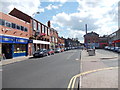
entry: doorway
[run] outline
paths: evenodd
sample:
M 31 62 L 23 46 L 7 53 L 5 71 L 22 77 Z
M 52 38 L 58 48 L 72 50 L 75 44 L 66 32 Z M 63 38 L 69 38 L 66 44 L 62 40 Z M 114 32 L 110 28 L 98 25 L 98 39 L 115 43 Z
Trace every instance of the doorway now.
M 12 44 L 8 44 L 4 43 L 2 45 L 2 54 L 4 54 L 6 58 L 7 59 L 11 59 L 12 57 Z

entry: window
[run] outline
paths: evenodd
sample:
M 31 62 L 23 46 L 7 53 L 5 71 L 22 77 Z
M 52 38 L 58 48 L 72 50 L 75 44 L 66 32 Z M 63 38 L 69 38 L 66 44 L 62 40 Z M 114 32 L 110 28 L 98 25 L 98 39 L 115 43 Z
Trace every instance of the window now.
M 50 35 L 50 29 L 48 27 L 48 35 Z
M 41 29 L 41 25 L 42 24 L 38 23 L 38 30 L 40 33 Z
M 45 27 L 45 33 L 47 36 L 47 27 Z
M 0 19 L 0 25 L 5 25 L 5 20 Z
M 5 21 L 5 25 L 8 27 L 11 27 L 11 23 L 7 21 Z
M 14 28 L 16 28 L 16 24 L 14 23 L 12 23 L 12 28 L 16 29 Z
M 26 51 L 26 45 L 24 44 L 14 44 L 14 53 L 25 53 Z
M 18 25 L 17 24 L 17 29 L 20 30 L 20 26 Z
M 56 37 L 56 39 L 56 44 L 58 41 Z
M 21 30 L 24 31 L 24 27 L 22 26 L 21 25 Z
M 37 24 L 37 23 L 34 19 L 33 21 L 33 30 L 36 30 Z
M 27 32 L 29 30 L 26 28 L 23 30 Z
M 44 25 L 42 25 L 42 33 L 44 33 Z

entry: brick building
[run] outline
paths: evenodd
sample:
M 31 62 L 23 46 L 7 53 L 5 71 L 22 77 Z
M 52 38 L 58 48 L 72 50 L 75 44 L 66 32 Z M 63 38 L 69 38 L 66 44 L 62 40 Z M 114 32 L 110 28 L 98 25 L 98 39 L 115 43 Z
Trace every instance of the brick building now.
M 58 33 L 55 29 L 51 28 L 50 29 L 50 48 L 53 49 L 57 48 L 58 46 Z
M 29 32 L 30 36 L 29 39 L 31 40 L 32 44 L 29 46 L 32 47 L 32 52 L 36 51 L 38 49 L 42 48 L 49 49 L 50 47 L 50 28 L 47 26 L 36 20 L 30 16 L 22 12 L 15 8 L 10 12 L 10 15 L 12 15 L 26 22 L 29 22 L 30 24 L 30 34 Z
M 0 54 L 4 55 L 2 54 L 4 54 L 7 59 L 20 56 L 27 56 L 29 53 L 28 49 L 29 43 L 29 38 L 30 34 L 29 36 L 30 30 L 30 23 L 28 22 L 26 22 L 22 20 L 7 14 L 5 14 L 1 12 L 0 11 L 0 15 L 3 17 L 0 17 L 0 43 L 1 41 L 0 46 Z
M 99 34 L 98 34 L 94 32 L 91 32 L 84 35 L 84 44 L 87 46 L 95 46 L 97 49 L 99 46 Z
M 61 48 L 65 48 L 65 39 L 62 37 L 58 37 L 58 47 Z
M 109 46 L 111 46 L 120 47 L 120 27 L 119 29 L 108 36 L 108 40 Z
M 108 36 L 106 35 L 99 37 L 99 48 L 105 48 L 103 47 L 108 46 Z

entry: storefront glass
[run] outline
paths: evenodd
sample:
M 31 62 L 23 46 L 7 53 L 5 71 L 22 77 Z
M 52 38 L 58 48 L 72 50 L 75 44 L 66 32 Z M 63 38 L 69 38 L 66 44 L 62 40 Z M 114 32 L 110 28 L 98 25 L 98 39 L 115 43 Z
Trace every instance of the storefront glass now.
M 14 44 L 14 53 L 26 53 L 26 45 L 24 44 Z

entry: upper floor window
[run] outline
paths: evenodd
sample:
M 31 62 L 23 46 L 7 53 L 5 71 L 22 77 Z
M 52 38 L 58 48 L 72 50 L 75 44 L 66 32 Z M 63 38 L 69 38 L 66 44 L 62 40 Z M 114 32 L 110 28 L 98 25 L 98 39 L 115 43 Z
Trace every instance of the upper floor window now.
M 42 33 L 44 33 L 44 25 L 42 25 Z
M 47 36 L 47 27 L 45 27 L 45 33 Z
M 24 31 L 24 27 L 22 26 L 21 25 L 21 30 Z
M 48 27 L 48 35 L 50 35 L 50 29 Z
M 16 29 L 14 28 L 16 28 L 16 24 L 14 23 L 12 23 L 12 28 Z
M 26 28 L 23 30 L 27 32 L 29 30 Z
M 7 21 L 5 21 L 5 26 L 10 27 L 11 27 L 11 23 Z
M 5 20 L 0 19 L 0 25 L 5 25 Z
M 42 24 L 38 23 L 38 30 L 40 33 L 41 29 L 41 25 Z
M 33 21 L 33 30 L 36 30 L 37 24 L 37 23 L 34 19 Z
M 17 28 L 19 31 L 21 26 L 19 24 L 18 26 L 17 24 Z

